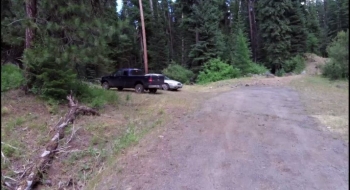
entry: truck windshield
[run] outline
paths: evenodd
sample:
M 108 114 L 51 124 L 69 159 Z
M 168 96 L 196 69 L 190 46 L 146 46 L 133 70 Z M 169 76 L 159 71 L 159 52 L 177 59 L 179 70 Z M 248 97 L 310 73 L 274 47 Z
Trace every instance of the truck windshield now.
M 144 72 L 141 70 L 133 69 L 135 70 L 130 70 L 130 74 L 132 75 L 136 75 L 139 76 L 144 75 Z

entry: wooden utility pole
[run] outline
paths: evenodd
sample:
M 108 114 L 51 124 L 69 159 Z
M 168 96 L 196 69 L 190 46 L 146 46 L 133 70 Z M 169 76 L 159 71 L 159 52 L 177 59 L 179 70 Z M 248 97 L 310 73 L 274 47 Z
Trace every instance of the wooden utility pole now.
M 143 11 L 142 0 L 139 0 L 140 12 L 141 18 L 142 34 L 144 55 L 144 59 L 145 73 L 146 75 L 148 72 L 148 64 L 147 51 L 146 36 L 144 20 Z

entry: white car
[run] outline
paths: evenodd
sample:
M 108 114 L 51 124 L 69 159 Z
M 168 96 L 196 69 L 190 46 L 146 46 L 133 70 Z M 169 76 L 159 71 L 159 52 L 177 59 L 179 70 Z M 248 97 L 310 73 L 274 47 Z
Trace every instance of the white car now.
M 162 85 L 162 89 L 165 90 L 177 90 L 182 88 L 183 86 L 183 84 L 181 82 L 177 81 L 171 79 L 166 76 L 164 76 L 164 84 Z M 148 73 L 150 74 L 146 74 L 146 76 L 149 75 L 160 75 L 162 74 Z
M 182 83 L 171 79 L 165 76 L 164 77 L 164 84 L 162 85 L 162 89 L 165 90 L 177 90 L 183 87 L 183 84 Z

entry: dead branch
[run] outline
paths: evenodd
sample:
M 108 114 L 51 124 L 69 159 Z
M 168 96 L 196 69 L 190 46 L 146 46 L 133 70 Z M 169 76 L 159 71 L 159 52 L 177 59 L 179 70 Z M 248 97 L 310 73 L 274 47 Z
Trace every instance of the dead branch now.
M 32 168 L 32 167 L 33 166 L 29 167 L 26 169 L 24 166 L 24 171 L 20 177 L 19 179 L 22 179 L 27 172 L 28 170 Z
M 7 160 L 7 156 L 6 158 L 4 154 L 1 150 L 1 155 L 3 158 L 5 163 Z
M 3 183 L 4 185 L 5 186 L 9 189 L 11 190 L 14 189 L 14 188 L 11 183 L 10 183 L 6 181 Z
M 5 179 L 9 179 L 16 182 L 17 180 L 8 176 L 4 176 L 3 174 L 3 178 Z
M 70 137 L 65 144 L 66 145 L 71 142 L 75 134 L 80 128 L 77 128 L 75 131 L 74 123 L 72 127 L 72 132 Z
M 24 178 L 18 186 L 16 190 L 28 190 L 32 189 L 35 184 L 40 181 L 43 173 L 47 170 L 50 163 L 54 157 L 55 152 L 57 152 L 59 141 L 64 138 L 64 130 L 69 124 L 73 123 L 78 115 L 101 115 L 97 111 L 89 107 L 83 106 L 79 106 L 77 100 L 75 100 L 71 92 L 71 94 L 67 96 L 69 110 L 56 126 L 54 127 L 55 133 L 48 144 L 43 152 L 40 156 L 38 160 L 31 169 L 26 173 L 30 174 Z

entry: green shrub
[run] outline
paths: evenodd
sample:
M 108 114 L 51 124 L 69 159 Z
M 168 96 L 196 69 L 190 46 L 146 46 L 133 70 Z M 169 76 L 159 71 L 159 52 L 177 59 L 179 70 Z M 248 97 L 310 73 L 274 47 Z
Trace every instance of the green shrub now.
M 189 70 L 182 66 L 178 64 L 174 63 L 172 63 L 166 68 L 162 71 L 163 73 L 163 74 L 172 79 L 182 82 L 182 83 L 186 83 L 190 82 L 191 78 L 194 77 L 194 73 L 190 70 Z
M 217 59 L 211 59 L 206 64 L 205 62 L 203 71 L 200 71 L 200 72 L 197 79 L 198 83 L 203 84 L 216 81 L 234 78 L 236 78 L 240 76 L 240 70 L 235 68 L 231 65 L 225 63 L 220 60 L 221 59 L 215 58 Z
M 322 72 L 324 76 L 330 79 L 334 80 L 344 78 L 349 78 L 349 75 L 346 75 L 343 69 L 340 64 L 338 64 L 331 59 L 331 60 L 326 63 L 322 68 Z
M 286 61 L 285 62 L 283 66 L 284 71 L 288 73 L 291 72 L 298 74 L 300 74 L 305 68 L 305 60 L 302 56 L 298 55 Z
M 327 51 L 330 59 L 323 68 L 323 75 L 331 79 L 349 79 L 349 36 L 349 32 L 348 29 L 345 33 L 344 31 L 339 32 L 337 36 L 333 41 L 327 48 Z
M 93 84 L 90 85 L 86 82 L 75 80 L 74 80 L 72 84 L 72 88 L 71 89 L 75 98 L 80 102 L 85 105 L 95 108 L 102 108 L 104 105 L 108 104 L 117 105 L 119 101 L 119 97 L 117 93 L 115 91 L 109 90 L 105 90 L 100 87 Z M 46 99 L 50 107 L 50 113 L 55 114 L 58 112 L 58 104 L 62 103 L 66 103 L 66 99 L 59 100 L 49 97 L 44 96 L 43 98 Z M 68 93 L 64 96 L 66 97 L 69 93 Z
M 284 76 L 285 72 L 285 70 L 283 68 L 276 71 L 276 76 L 280 77 L 283 76 Z
M 107 104 L 112 104 L 116 105 L 117 104 L 119 99 L 118 95 L 115 91 L 109 90 L 105 90 L 99 87 L 92 85 L 88 85 L 87 83 L 83 82 L 76 82 L 74 86 L 75 86 L 74 91 L 78 100 L 87 105 L 96 108 L 100 108 Z
M 253 62 L 247 70 L 247 73 L 254 74 L 262 74 L 267 72 L 268 70 L 265 66 L 258 64 L 254 63 Z
M 1 92 L 20 87 L 23 84 L 24 80 L 23 74 L 20 68 L 12 64 L 6 64 L 1 66 Z

